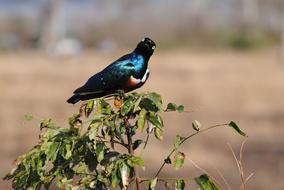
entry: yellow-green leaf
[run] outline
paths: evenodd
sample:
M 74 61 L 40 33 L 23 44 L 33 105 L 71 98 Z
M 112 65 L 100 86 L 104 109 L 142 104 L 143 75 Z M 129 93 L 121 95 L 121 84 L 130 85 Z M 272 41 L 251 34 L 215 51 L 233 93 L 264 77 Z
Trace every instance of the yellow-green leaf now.
M 67 160 L 72 156 L 71 145 L 70 144 L 66 144 L 65 146 L 66 150 L 65 159 Z
M 180 169 L 183 165 L 184 164 L 185 154 L 181 152 L 177 152 L 175 155 L 173 164 L 175 165 L 173 165 L 176 170 Z
M 154 128 L 154 134 L 155 136 L 158 140 L 162 140 L 163 138 L 162 134 L 162 130 L 159 128 Z
M 125 101 L 122 106 L 120 112 L 122 116 L 124 116 L 128 114 L 133 108 L 134 107 L 134 103 L 132 99 L 129 99 Z
M 155 188 L 157 184 L 157 177 L 151 180 L 150 181 L 148 185 L 148 190 L 155 190 Z
M 145 124 L 147 111 L 143 108 L 139 113 L 138 119 L 137 122 L 137 126 L 140 131 L 143 132 L 143 131 Z
M 175 186 L 175 190 L 184 190 L 185 188 L 185 183 L 183 179 L 180 179 L 176 181 Z
M 97 161 L 100 162 L 104 159 L 104 144 L 102 143 L 97 143 L 96 146 L 96 151 Z
M 87 117 L 89 117 L 90 113 L 93 111 L 94 107 L 94 100 L 89 100 L 86 105 L 84 110 L 86 118 Z
M 183 139 L 184 138 L 178 135 L 177 134 L 175 140 L 174 145 L 175 149 L 178 149 L 182 142 Z

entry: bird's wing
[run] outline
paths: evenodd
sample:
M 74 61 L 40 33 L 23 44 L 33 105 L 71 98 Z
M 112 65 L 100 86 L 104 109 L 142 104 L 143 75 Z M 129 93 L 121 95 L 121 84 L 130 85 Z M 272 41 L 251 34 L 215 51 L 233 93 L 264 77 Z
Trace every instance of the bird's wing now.
M 74 91 L 75 94 L 98 94 L 106 92 L 114 92 L 120 89 L 123 89 L 125 84 L 126 84 L 129 79 L 133 74 L 135 70 L 134 66 L 129 59 L 122 60 L 120 59 L 115 62 L 107 67 L 102 71 L 98 73 L 93 76 L 81 87 Z

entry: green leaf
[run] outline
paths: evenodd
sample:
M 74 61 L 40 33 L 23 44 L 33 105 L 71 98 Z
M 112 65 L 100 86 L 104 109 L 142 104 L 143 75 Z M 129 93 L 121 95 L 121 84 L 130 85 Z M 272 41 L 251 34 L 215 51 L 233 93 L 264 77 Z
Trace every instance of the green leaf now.
M 47 128 L 56 128 L 53 124 L 51 120 L 52 119 L 45 119 L 41 121 L 40 125 L 40 129 Z
M 195 178 L 196 183 L 197 183 L 202 190 L 220 190 L 220 189 L 216 183 L 212 180 L 210 178 L 207 174 L 204 174 L 200 176 Z
M 141 157 L 137 156 L 132 156 L 130 159 L 130 161 L 134 164 L 139 165 L 137 166 L 143 167 L 144 165 L 144 161 Z
M 82 164 L 84 167 L 84 171 L 85 169 L 85 165 L 86 164 L 88 168 L 91 172 L 95 170 L 98 164 L 96 156 L 89 150 L 88 150 L 86 155 L 85 156 L 84 160 L 85 162 L 85 163 L 84 165 Z M 83 170 L 82 172 L 84 172 Z
M 84 163 L 80 162 L 80 163 L 75 166 L 77 167 L 74 167 L 75 174 L 76 173 L 85 173 L 87 171 L 87 167 Z M 94 162 L 94 160 L 91 161 Z M 90 171 L 92 171 L 91 169 Z
M 112 187 L 115 187 L 113 188 L 117 187 L 120 182 L 120 180 L 117 173 L 117 169 L 115 169 L 111 174 L 111 181 Z
M 89 116 L 93 110 L 94 108 L 94 100 L 89 100 L 86 104 L 84 111 L 85 112 L 85 116 L 88 117 L 89 117 Z
M 122 116 L 124 116 L 128 114 L 133 108 L 134 107 L 134 103 L 132 99 L 129 99 L 125 101 L 122 106 L 120 112 Z
M 162 101 L 160 95 L 159 95 L 155 93 L 151 93 L 149 94 L 141 100 L 140 107 L 146 109 L 148 111 L 157 112 L 163 110 L 161 109 L 162 105 Z
M 175 149 L 178 149 L 182 142 L 183 139 L 184 138 L 178 135 L 177 134 L 175 140 L 174 145 Z
M 91 123 L 88 129 L 88 135 L 90 140 L 95 140 L 97 138 L 98 132 L 99 127 L 102 126 L 102 122 L 101 121 L 98 121 Z
M 104 158 L 104 159 L 101 163 L 101 165 L 105 165 L 111 163 L 112 163 L 117 160 L 119 159 L 120 155 L 120 153 L 115 151 L 113 151 L 105 153 Z
M 65 146 L 66 150 L 65 158 L 67 161 L 70 157 L 71 158 L 72 155 L 71 146 L 70 144 L 66 144 Z
M 149 115 L 148 119 L 150 123 L 151 122 L 155 127 L 157 127 L 161 129 L 163 126 L 163 124 L 159 116 L 154 114 L 154 113 L 151 112 Z
M 134 140 L 133 146 L 133 150 L 137 149 L 142 142 L 143 144 L 143 140 L 139 139 L 135 141 Z
M 166 110 L 167 111 L 178 111 L 180 113 L 184 111 L 184 106 L 182 105 L 177 106 L 175 103 L 168 103 Z
M 81 123 L 80 116 L 80 114 L 74 114 L 73 116 L 69 118 L 69 124 L 72 129 L 74 127 L 79 123 L 77 122 Z
M 161 110 L 162 102 L 162 100 L 161 95 L 158 94 L 154 92 L 148 94 L 149 99 L 153 101 L 153 102 L 157 107 L 160 111 Z
M 31 121 L 33 119 L 33 115 L 31 114 L 26 114 L 25 116 L 24 114 L 24 119 L 27 121 Z
M 233 128 L 237 133 L 245 137 L 247 137 L 247 136 L 238 126 L 234 121 L 231 121 L 228 126 Z
M 177 152 L 175 155 L 174 161 L 173 165 L 176 170 L 180 169 L 183 165 L 184 164 L 185 154 L 181 152 Z
M 14 185 L 15 185 L 16 189 L 15 187 L 16 190 L 25 189 L 24 186 L 25 188 L 29 177 L 30 176 L 26 174 L 22 176 L 19 176 L 17 179 L 17 180 Z
M 168 103 L 166 110 L 167 111 L 176 111 L 177 109 L 177 105 L 174 103 Z
M 141 99 L 142 101 L 142 96 L 141 96 L 135 101 L 133 111 L 134 113 L 140 110 L 141 110 L 140 105 Z
M 147 111 L 143 108 L 139 113 L 138 119 L 137 122 L 137 126 L 140 131 L 143 132 L 144 126 L 145 126 L 146 118 Z
M 97 143 L 96 146 L 96 151 L 97 161 L 100 162 L 104 159 L 104 155 L 105 151 L 104 152 L 105 145 L 102 143 Z
M 179 105 L 177 108 L 177 110 L 180 114 L 181 113 L 184 111 L 184 106 L 183 105 Z
M 58 150 L 60 144 L 57 142 L 49 142 L 45 143 L 42 147 L 42 150 L 45 151 L 46 157 L 47 155 L 47 160 L 55 161 L 57 156 Z
M 195 131 L 199 131 L 201 127 L 201 125 L 199 121 L 195 120 L 192 122 L 192 127 Z
M 102 175 L 100 172 L 97 176 L 97 180 L 105 184 L 109 181 L 108 180 L 105 176 L 106 175 Z
M 157 184 L 157 177 L 149 181 L 148 188 L 148 190 L 155 190 L 155 188 Z
M 96 104 L 97 110 L 99 114 L 110 115 L 112 113 L 112 109 L 108 102 L 107 102 L 103 99 L 96 99 Z
M 184 190 L 185 188 L 185 183 L 183 179 L 180 179 L 176 181 L 175 186 L 175 190 Z
M 34 159 L 37 159 L 37 165 L 36 167 L 38 168 L 36 168 L 38 175 L 42 177 L 44 174 L 44 170 L 43 166 L 45 165 L 46 157 L 42 152 L 41 156 L 39 156 L 36 158 Z

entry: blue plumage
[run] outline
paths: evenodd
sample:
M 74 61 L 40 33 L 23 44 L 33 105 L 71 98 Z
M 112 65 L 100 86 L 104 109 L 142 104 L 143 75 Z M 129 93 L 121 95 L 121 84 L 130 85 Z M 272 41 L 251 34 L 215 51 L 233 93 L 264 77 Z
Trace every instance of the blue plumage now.
M 142 86 L 146 81 L 149 76 L 148 62 L 150 58 L 153 53 L 156 46 L 152 40 L 148 38 L 144 38 L 137 46 L 133 52 L 129 54 L 123 56 L 108 66 L 100 72 L 94 75 L 81 87 L 75 90 L 73 96 L 66 101 L 73 104 L 74 104 L 81 100 L 85 100 L 90 99 L 102 97 L 108 95 L 110 95 L 119 91 L 129 92 Z

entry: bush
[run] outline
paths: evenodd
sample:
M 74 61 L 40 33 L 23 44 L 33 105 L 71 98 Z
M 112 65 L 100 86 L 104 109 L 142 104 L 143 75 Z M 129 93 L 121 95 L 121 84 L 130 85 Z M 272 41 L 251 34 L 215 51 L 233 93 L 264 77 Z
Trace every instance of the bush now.
M 52 183 L 60 189 L 76 190 L 83 189 L 107 189 L 114 188 L 127 189 L 132 186 L 140 190 L 143 183 L 149 190 L 155 189 L 156 183 L 164 183 L 166 187 L 171 183 L 174 183 L 177 190 L 185 189 L 185 179 L 174 178 L 170 180 L 162 178 L 159 175 L 166 164 L 172 164 L 175 169 L 180 169 L 183 165 L 185 157 L 185 153 L 179 151 L 180 146 L 189 139 L 198 134 L 217 127 L 227 126 L 231 127 L 241 135 L 246 136 L 234 122 L 202 128 L 198 121 L 193 121 L 192 126 L 195 132 L 187 136 L 183 136 L 177 135 L 172 149 L 166 157 L 157 172 L 156 175 L 148 178 L 141 178 L 138 173 L 138 167 L 144 167 L 144 162 L 143 158 L 134 153 L 139 146 L 143 151 L 147 146 L 149 138 L 153 136 L 158 140 L 162 140 L 162 136 L 164 129 L 161 113 L 170 111 L 185 112 L 184 107 L 170 102 L 164 110 L 162 100 L 160 95 L 156 93 L 134 93 L 130 94 L 119 94 L 114 98 L 104 98 L 91 100 L 81 106 L 79 113 L 72 116 L 69 120 L 69 128 L 58 127 L 51 119 L 43 120 L 40 124 L 41 133 L 39 139 L 39 143 L 24 155 L 19 156 L 16 160 L 16 167 L 8 174 L 3 178 L 6 180 L 12 180 L 13 188 L 17 190 L 30 189 L 38 190 L 43 187 L 48 190 Z M 194 179 L 201 189 L 211 190 L 219 189 L 218 185 L 206 174 L 204 174 Z M 145 133 L 145 140 L 137 138 L 137 133 Z M 126 151 L 117 151 L 119 146 Z M 112 99 L 114 105 L 111 105 Z M 27 119 L 31 119 L 30 115 Z

